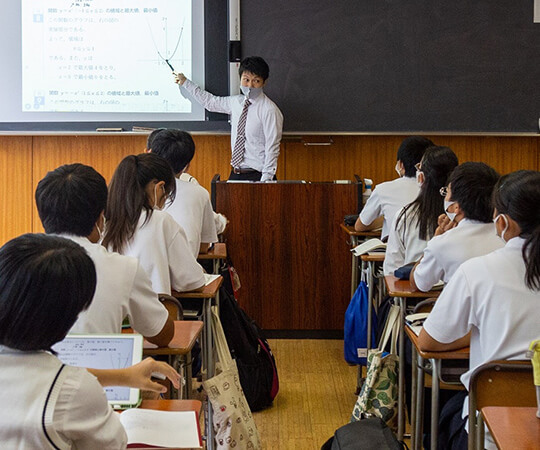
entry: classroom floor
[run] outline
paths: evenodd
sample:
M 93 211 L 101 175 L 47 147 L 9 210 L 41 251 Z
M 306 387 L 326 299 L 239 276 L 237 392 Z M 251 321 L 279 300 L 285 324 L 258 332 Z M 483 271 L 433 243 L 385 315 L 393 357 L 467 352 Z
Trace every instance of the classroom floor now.
M 346 364 L 343 358 L 343 340 L 308 340 L 274 339 L 269 342 L 275 357 L 279 375 L 280 389 L 272 407 L 254 414 L 255 419 L 265 450 L 303 450 L 320 449 L 321 445 L 341 426 L 349 422 L 356 397 L 355 393 L 357 369 Z

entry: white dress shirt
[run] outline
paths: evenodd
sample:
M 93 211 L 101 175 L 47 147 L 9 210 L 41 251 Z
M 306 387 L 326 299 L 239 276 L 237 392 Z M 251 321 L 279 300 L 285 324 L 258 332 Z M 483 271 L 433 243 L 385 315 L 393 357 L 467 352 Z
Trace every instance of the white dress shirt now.
M 262 173 L 261 181 L 272 180 L 276 172 L 283 126 L 283 116 L 276 104 L 263 93 L 255 98 L 250 100 L 251 104 L 248 109 L 245 131 L 246 137 L 244 159 L 239 168 L 254 169 Z M 237 136 L 237 127 L 246 97 L 242 95 L 228 96 L 216 96 L 202 89 L 187 78 L 181 87 L 181 92 L 187 93 L 206 109 L 212 112 L 231 114 L 231 148 L 234 148 Z
M 421 291 L 428 291 L 440 280 L 447 283 L 460 265 L 469 259 L 487 254 L 504 246 L 503 242 L 496 234 L 496 230 L 493 222 L 485 223 L 464 218 L 460 221 L 456 227 L 447 231 L 443 234 L 432 238 L 427 244 L 421 261 L 416 268 L 414 274 L 414 282 Z
M 96 290 L 92 302 L 87 310 L 81 312 L 69 333 L 87 334 L 120 333 L 123 320 L 128 317 L 131 325 L 134 330 L 146 337 L 153 337 L 161 332 L 168 318 L 168 312 L 159 300 L 157 295 L 152 289 L 150 279 L 136 258 L 121 255 L 114 252 L 108 252 L 102 245 L 91 243 L 87 238 L 68 235 L 61 236 L 70 239 L 83 247 L 94 262 L 97 276 Z
M 145 224 L 146 212 L 143 210 L 136 230 L 132 238 L 125 247 L 122 253 L 137 258 L 151 280 L 153 290 L 158 293 L 170 294 L 172 289 L 179 292 L 188 291 L 202 287 L 205 283 L 204 271 L 198 263 L 190 250 L 184 230 L 166 211 L 154 210 L 149 219 Z
M 525 284 L 526 269 L 522 254 L 524 239 L 517 237 L 510 240 L 504 247 L 489 254 L 471 259 L 461 265 L 442 292 L 429 316 L 424 323 L 424 329 L 434 339 L 442 343 L 451 343 L 471 332 L 469 370 L 460 377 L 465 387 L 469 389 L 470 376 L 477 367 L 492 360 L 507 359 L 524 359 L 530 342 L 540 337 L 540 292 L 531 290 Z M 468 416 L 468 402 L 464 403 L 463 417 Z M 488 438 L 486 448 L 496 448 Z
M 173 203 L 167 206 L 165 210 L 180 224 L 185 231 L 188 243 L 195 258 L 198 256 L 201 243 L 206 243 L 210 244 L 218 241 L 213 212 L 208 193 L 204 188 L 196 184 L 176 179 L 176 195 Z
M 51 440 L 57 448 L 64 450 L 75 448 L 83 450 L 106 449 L 117 450 L 126 448 L 127 437 L 118 416 L 108 404 L 103 387 L 99 383 L 86 369 L 66 366 L 60 371 L 62 364 L 56 356 L 43 351 L 30 352 L 20 351 L 0 346 L 0 383 L 3 387 L 0 391 L 0 425 L 0 440 L 2 449 L 38 449 L 53 448 Z
M 398 221 L 399 216 L 404 209 L 404 207 L 395 214 L 389 234 L 383 267 L 384 275 L 394 275 L 395 270 L 407 264 L 418 261 L 422 255 L 428 241 L 419 238 L 417 214 L 411 213 L 410 209 L 406 211 L 402 218 Z
M 420 188 L 417 183 L 415 177 L 401 177 L 394 180 L 378 184 L 374 189 L 363 208 L 360 214 L 360 220 L 365 225 L 369 225 L 380 216 L 384 216 L 383 226 L 381 235 L 383 239 L 388 236 L 391 225 L 395 215 L 401 208 L 415 200 L 418 195 Z

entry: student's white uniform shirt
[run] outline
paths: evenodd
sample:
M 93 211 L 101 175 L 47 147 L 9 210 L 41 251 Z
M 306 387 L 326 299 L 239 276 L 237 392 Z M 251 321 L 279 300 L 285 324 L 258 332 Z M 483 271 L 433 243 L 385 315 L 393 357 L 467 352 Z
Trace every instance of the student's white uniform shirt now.
M 540 292 L 531 290 L 525 286 L 525 276 L 526 270 L 522 255 L 524 239 L 517 237 L 510 240 L 504 247 L 489 254 L 471 259 L 461 265 L 441 294 L 432 311 L 424 323 L 424 329 L 433 338 L 442 343 L 450 343 L 464 336 L 471 330 L 469 370 L 461 377 L 462 384 L 469 390 L 470 376 L 477 367 L 492 360 L 507 359 L 523 359 L 531 341 L 540 338 Z M 463 418 L 468 414 L 468 402 L 464 403 Z
M 374 189 L 363 208 L 360 214 L 360 219 L 363 224 L 368 225 L 380 216 L 384 216 L 383 226 L 381 235 L 384 239 L 388 235 L 395 215 L 401 208 L 415 200 L 418 195 L 420 188 L 417 183 L 415 177 L 401 177 L 394 180 L 378 184 Z
M 248 109 L 245 133 L 246 137 L 244 159 L 239 168 L 249 168 L 254 169 L 262 173 L 261 181 L 271 180 L 276 172 L 283 126 L 283 116 L 276 104 L 266 96 L 263 91 L 258 97 L 250 100 L 251 104 Z M 245 95 L 225 96 L 216 96 L 202 89 L 190 80 L 186 80 L 181 87 L 181 92 L 187 92 L 208 111 L 231 114 L 231 147 L 233 150 L 236 141 L 238 124 L 245 100 Z
M 66 366 L 60 371 L 62 364 L 54 355 L 43 351 L 31 352 L 24 352 L 0 346 L 0 392 L 0 440 L 2 449 L 25 448 L 32 449 L 53 448 L 49 440 L 62 450 L 74 448 L 83 450 L 106 449 L 126 449 L 127 437 L 117 415 L 108 404 L 103 388 L 94 376 L 85 369 L 81 368 Z M 48 394 L 58 373 L 59 375 L 47 401 Z
M 418 225 L 417 214 L 411 213 L 410 208 L 398 222 L 399 217 L 404 208 L 402 208 L 395 215 L 389 234 L 383 269 L 385 275 L 393 275 L 395 270 L 407 264 L 417 261 L 422 255 L 428 241 L 419 238 L 418 233 Z
M 168 318 L 168 312 L 159 300 L 157 294 L 153 291 L 150 280 L 136 258 L 121 255 L 113 252 L 108 252 L 102 245 L 91 243 L 87 238 L 67 235 L 62 236 L 70 239 L 83 247 L 92 259 L 96 268 L 97 280 L 96 290 L 92 302 L 87 310 L 81 312 L 69 333 L 88 334 L 97 333 L 120 333 L 123 319 L 129 316 L 130 323 L 134 330 L 146 337 L 153 337 L 160 333 Z
M 153 290 L 158 293 L 170 294 L 172 290 L 180 292 L 196 289 L 205 284 L 204 270 L 197 262 L 189 247 L 185 233 L 181 226 L 165 211 L 154 210 L 149 219 L 145 224 L 146 212 L 143 210 L 136 230 L 132 238 L 125 247 L 122 253 L 137 258 L 151 280 Z
M 427 244 L 421 262 L 416 268 L 414 274 L 415 285 L 422 291 L 428 291 L 440 280 L 447 283 L 460 265 L 469 259 L 487 254 L 504 246 L 503 242 L 496 234 L 496 229 L 493 222 L 485 223 L 464 218 L 460 221 L 456 227 L 447 231 L 443 234 L 432 238 Z
M 165 210 L 180 224 L 185 231 L 188 242 L 195 259 L 199 253 L 201 243 L 213 243 L 218 241 L 213 214 L 213 212 L 208 193 L 204 188 L 196 184 L 176 179 L 176 195 L 173 203 L 167 206 Z
M 227 220 L 225 216 L 219 213 L 213 212 L 213 214 L 216 232 L 218 235 L 223 233 L 225 229 L 227 224 Z M 199 186 L 198 181 L 194 177 L 187 173 L 182 172 L 178 179 L 182 181 L 191 183 Z M 205 190 L 208 196 L 208 191 Z

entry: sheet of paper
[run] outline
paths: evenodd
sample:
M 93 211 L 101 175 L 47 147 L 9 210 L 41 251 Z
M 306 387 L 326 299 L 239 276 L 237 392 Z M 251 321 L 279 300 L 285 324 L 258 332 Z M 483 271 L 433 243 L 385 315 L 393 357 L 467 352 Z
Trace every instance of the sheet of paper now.
M 210 284 L 221 276 L 222 275 L 216 274 L 209 274 L 205 273 L 204 275 L 205 277 L 205 286 L 206 286 Z
M 120 415 L 120 420 L 126 431 L 128 438 L 128 444 L 144 444 L 165 447 L 196 448 L 202 448 L 202 442 L 198 423 L 197 414 L 193 411 L 162 411 L 136 408 L 125 411 Z

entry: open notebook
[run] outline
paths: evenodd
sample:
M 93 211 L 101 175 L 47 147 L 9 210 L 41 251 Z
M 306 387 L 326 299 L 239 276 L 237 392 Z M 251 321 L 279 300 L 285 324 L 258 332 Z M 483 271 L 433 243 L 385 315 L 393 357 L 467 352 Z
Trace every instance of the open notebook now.
M 59 358 L 63 363 L 73 366 L 100 369 L 117 369 L 132 366 L 142 360 L 143 344 L 143 337 L 139 334 L 106 334 L 102 335 L 69 335 L 62 341 L 54 345 L 52 349 L 57 352 Z M 140 393 L 139 389 L 124 387 L 106 387 L 104 389 L 108 400 L 114 409 L 123 409 L 135 407 L 140 403 Z

